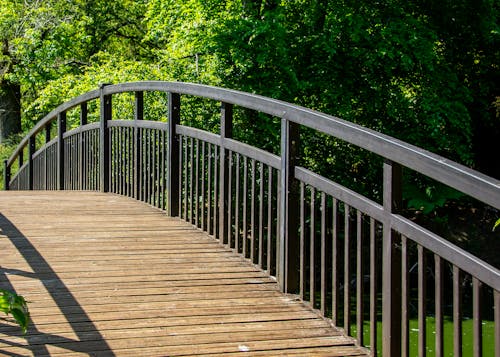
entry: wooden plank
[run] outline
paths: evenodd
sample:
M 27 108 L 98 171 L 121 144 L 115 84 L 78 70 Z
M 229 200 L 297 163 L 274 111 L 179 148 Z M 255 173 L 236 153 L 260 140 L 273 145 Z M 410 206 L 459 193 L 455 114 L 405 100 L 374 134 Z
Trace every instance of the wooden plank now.
M 346 337 L 315 311 L 292 296 L 281 294 L 276 281 L 250 262 L 242 258 L 190 224 L 167 217 L 160 211 L 148 205 L 118 195 L 89 192 L 8 192 L 0 192 L 0 249 L 2 256 L 0 271 L 0 287 L 14 289 L 28 298 L 33 321 L 27 336 L 22 336 L 12 320 L 7 319 L 0 324 L 0 354 L 40 356 L 53 355 L 73 356 L 95 354 L 106 356 L 173 355 L 246 355 L 345 356 L 366 355 L 367 351 L 357 346 L 352 338 Z

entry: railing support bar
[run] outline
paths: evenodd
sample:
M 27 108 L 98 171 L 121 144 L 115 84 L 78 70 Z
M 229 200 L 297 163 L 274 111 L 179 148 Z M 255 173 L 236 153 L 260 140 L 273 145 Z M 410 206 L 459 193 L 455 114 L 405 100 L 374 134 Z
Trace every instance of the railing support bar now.
M 224 138 L 232 138 L 233 122 L 233 106 L 230 104 L 222 102 L 221 105 L 221 115 L 220 132 L 221 136 L 220 159 L 220 169 L 219 192 L 219 239 L 221 243 L 226 243 L 226 241 L 229 236 L 229 232 L 227 231 L 228 211 L 228 205 L 230 197 L 230 193 L 226 186 L 228 185 L 229 179 L 229 156 L 224 143 Z
M 400 235 L 394 232 L 391 228 L 389 218 L 383 225 L 383 243 L 382 292 L 382 311 L 383 333 L 383 355 L 392 357 L 401 356 L 401 251 L 397 249 L 397 245 L 400 241 Z M 400 211 L 402 198 L 402 166 L 390 161 L 385 161 L 383 168 L 383 205 L 387 213 L 396 213 Z
M 167 174 L 168 214 L 174 217 L 179 216 L 179 172 L 180 168 L 179 157 L 179 153 L 180 147 L 179 140 L 176 134 L 176 127 L 180 122 L 180 95 L 177 93 L 169 93 L 168 98 L 169 113 L 168 122 L 168 163 Z
M 278 219 L 279 225 L 279 264 L 277 277 L 282 291 L 289 293 L 297 293 L 299 288 L 300 245 L 298 227 L 299 229 L 299 216 L 300 186 L 297 180 L 294 179 L 294 170 L 298 162 L 299 146 L 299 125 L 282 118 L 281 123 L 281 182 L 279 183 L 281 192 L 280 201 L 280 215 Z
M 64 190 L 64 164 L 65 160 L 64 151 L 64 140 L 63 136 L 66 131 L 66 112 L 61 112 L 58 116 L 58 134 L 57 149 L 58 153 L 57 166 L 57 190 Z
M 109 84 L 101 84 L 100 89 L 100 160 L 99 164 L 100 172 L 100 192 L 109 192 L 110 182 L 110 151 L 109 138 L 108 121 L 112 119 L 112 95 L 104 95 L 104 87 Z

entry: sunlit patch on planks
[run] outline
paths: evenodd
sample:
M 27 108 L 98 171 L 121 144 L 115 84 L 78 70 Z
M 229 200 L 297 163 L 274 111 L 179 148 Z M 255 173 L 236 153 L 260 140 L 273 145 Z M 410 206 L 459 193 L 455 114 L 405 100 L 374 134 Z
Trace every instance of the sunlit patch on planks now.
M 164 213 L 137 201 L 116 195 L 84 192 L 13 192 L 0 192 L 0 287 L 14 290 L 28 298 L 33 321 L 27 336 L 23 337 L 11 320 L 0 316 L 0 355 L 15 356 L 74 355 L 119 356 L 243 355 L 248 356 L 273 356 L 280 355 L 303 356 L 357 356 L 367 353 L 303 304 L 279 292 L 273 279 L 205 234 L 178 219 L 166 217 Z

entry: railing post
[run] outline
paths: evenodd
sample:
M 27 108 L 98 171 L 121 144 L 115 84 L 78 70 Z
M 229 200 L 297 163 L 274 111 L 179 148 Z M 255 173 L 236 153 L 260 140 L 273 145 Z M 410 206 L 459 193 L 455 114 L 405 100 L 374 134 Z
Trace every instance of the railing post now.
M 180 146 L 179 141 L 176 135 L 176 127 L 180 122 L 180 95 L 177 93 L 169 93 L 168 98 L 169 113 L 168 122 L 168 161 L 167 176 L 168 212 L 171 217 L 179 216 L 179 199 L 180 195 L 179 188 L 179 172 L 180 168 L 179 155 Z
M 136 125 L 134 127 L 134 194 L 135 199 L 141 199 L 142 196 L 141 191 L 142 184 L 141 180 L 142 158 L 142 137 L 140 128 Z M 143 120 L 144 110 L 144 105 L 143 92 L 135 92 L 135 108 L 134 119 L 137 124 L 137 121 Z
M 383 339 L 382 343 L 383 355 L 391 357 L 401 355 L 401 286 L 401 252 L 397 246 L 400 241 L 401 236 L 392 230 L 389 217 L 387 217 L 386 222 L 383 222 L 383 256 L 382 279 L 382 309 Z M 387 215 L 391 213 L 397 213 L 401 210 L 402 192 L 402 169 L 401 165 L 390 161 L 385 161 L 383 168 L 383 205 Z
M 47 159 L 47 152 L 46 150 L 44 157 L 44 163 L 45 171 L 44 169 L 45 179 L 45 185 L 44 189 L 48 191 L 49 185 L 49 162 Z M 45 144 L 49 143 L 51 139 L 51 122 L 49 122 L 45 127 Z
M 280 214 L 278 220 L 280 228 L 279 243 L 279 253 L 278 280 L 282 291 L 289 293 L 297 293 L 299 286 L 299 269 L 300 257 L 298 224 L 299 220 L 300 194 L 300 190 L 298 182 L 294 178 L 294 173 L 295 167 L 298 162 L 299 148 L 299 125 L 285 119 L 281 119 L 281 180 L 279 189 L 281 192 L 279 206 L 279 210 Z
M 228 219 L 228 205 L 230 192 L 228 191 L 227 187 L 229 180 L 229 162 L 227 152 L 226 152 L 224 140 L 227 138 L 232 138 L 233 120 L 233 108 L 232 104 L 222 102 L 221 105 L 221 119 L 220 126 L 221 144 L 220 151 L 219 194 L 219 240 L 221 243 L 225 243 L 229 233 L 226 228 L 226 223 Z
M 81 131 L 81 127 L 87 124 L 88 120 L 88 111 L 87 102 L 80 104 L 80 118 L 79 147 L 79 189 L 81 190 L 85 189 L 84 185 L 85 177 L 86 177 L 85 172 L 85 165 L 86 167 L 84 152 L 85 154 L 85 143 L 83 131 Z
M 29 190 L 33 190 L 34 186 L 34 172 L 33 157 L 35 153 L 36 147 L 36 145 L 35 136 L 30 136 L 29 140 L 28 149 L 28 188 Z
M 58 136 L 57 143 L 58 159 L 57 168 L 58 166 L 57 173 L 57 190 L 64 190 L 64 169 L 65 171 L 64 164 L 65 160 L 64 145 L 64 140 L 63 136 L 66 131 L 66 112 L 61 112 L 58 116 Z
M 24 162 L 24 148 L 19 152 L 18 159 L 18 165 L 19 169 L 23 166 Z
M 100 189 L 101 192 L 109 192 L 110 182 L 110 152 L 109 138 L 108 121 L 112 119 L 112 95 L 104 95 L 104 87 L 110 84 L 101 84 L 100 87 L 100 153 L 99 157 Z
M 9 186 L 10 182 L 11 174 L 10 166 L 8 164 L 8 160 L 4 160 L 4 189 L 5 191 L 9 190 Z

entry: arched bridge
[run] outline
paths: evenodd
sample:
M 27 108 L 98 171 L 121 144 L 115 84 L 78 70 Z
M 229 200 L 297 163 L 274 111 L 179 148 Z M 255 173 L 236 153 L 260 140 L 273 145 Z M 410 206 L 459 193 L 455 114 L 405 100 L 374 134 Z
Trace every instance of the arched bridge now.
M 284 102 L 247 93 L 195 84 L 162 82 L 139 82 L 107 85 L 66 102 L 42 119 L 28 134 L 4 166 L 6 191 L 0 194 L 1 287 L 13 289 L 29 299 L 34 323 L 24 339 L 8 320 L 0 322 L 0 354 L 11 355 L 201 355 L 385 355 L 491 355 L 500 356 L 500 271 L 401 214 L 403 170 L 448 186 L 500 211 L 500 182 L 417 147 L 335 117 Z M 380 199 L 368 197 L 305 164 L 301 153 L 308 149 L 305 137 L 341 142 L 368 153 L 380 170 Z M 241 141 L 235 123 L 258 126 L 263 115 L 281 132 L 275 147 L 258 148 Z M 211 131 L 187 125 L 204 120 Z

